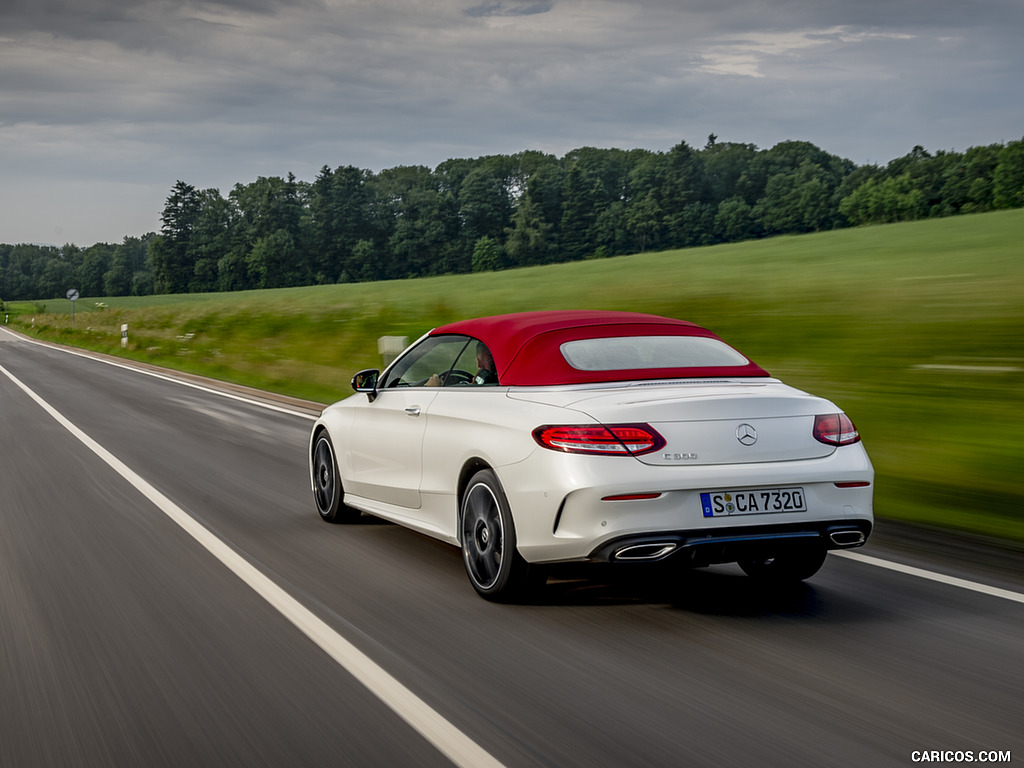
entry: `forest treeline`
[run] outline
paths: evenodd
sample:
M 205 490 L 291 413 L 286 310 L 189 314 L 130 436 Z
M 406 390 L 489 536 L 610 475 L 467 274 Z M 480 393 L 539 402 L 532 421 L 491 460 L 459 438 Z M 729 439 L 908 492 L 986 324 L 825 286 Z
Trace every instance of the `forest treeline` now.
M 668 151 L 580 148 L 560 158 L 536 151 L 446 161 L 436 168 L 403 165 L 376 173 L 351 166 L 323 168 L 313 182 L 272 176 L 236 186 L 227 194 L 177 181 L 165 202 L 161 232 L 90 246 L 0 245 L 0 299 L 37 300 L 64 296 L 71 287 L 90 297 L 221 291 L 402 278 L 500 269 L 880 223 L 904 221 L 1024 206 L 1024 140 L 932 154 L 920 147 L 884 166 L 856 165 L 806 142 L 786 141 L 764 151 L 751 144 L 719 142 L 713 134 L 701 150 L 682 142 Z

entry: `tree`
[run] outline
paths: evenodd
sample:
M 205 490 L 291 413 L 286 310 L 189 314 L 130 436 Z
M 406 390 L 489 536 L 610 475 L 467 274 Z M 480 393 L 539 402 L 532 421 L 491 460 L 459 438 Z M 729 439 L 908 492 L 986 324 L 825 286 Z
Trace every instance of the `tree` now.
M 40 260 L 34 252 L 37 247 L 22 244 L 9 246 L 4 273 L 4 281 L 0 289 L 3 295 L 9 300 L 21 300 L 33 298 L 34 290 L 39 281 L 35 273 L 36 265 Z
M 82 265 L 79 271 L 79 278 L 80 282 L 79 289 L 82 296 L 89 296 L 96 297 L 105 295 L 105 275 L 110 265 L 111 258 L 115 248 L 108 244 L 98 243 L 87 249 L 84 254 Z
M 462 223 L 465 239 L 474 243 L 481 237 L 490 237 L 496 240 L 501 237 L 509 224 L 513 208 L 511 198 L 504 179 L 487 167 L 475 167 L 465 177 L 458 191 L 459 217 Z
M 302 285 L 311 282 L 312 272 L 306 252 L 297 246 L 303 241 L 302 222 L 305 185 L 298 183 L 290 173 L 287 180 L 275 177 L 260 177 L 249 185 L 237 184 L 228 197 L 235 209 L 233 245 L 243 256 L 250 279 L 255 286 L 278 287 Z M 270 253 L 267 249 L 273 246 L 286 249 L 283 254 Z
M 386 253 L 380 264 L 381 278 L 392 279 L 470 270 L 471 254 L 460 235 L 457 203 L 450 191 L 441 189 L 441 180 L 426 167 L 416 166 L 390 169 L 379 174 L 374 181 L 375 202 L 380 218 L 380 231 L 386 241 Z
M 993 176 L 993 202 L 996 208 L 1007 208 L 1024 207 L 1024 139 L 1008 143 L 999 153 L 998 163 Z
M 231 249 L 218 260 L 217 269 L 218 290 L 223 291 L 233 291 L 250 289 L 254 286 L 250 279 L 247 268 L 246 257 L 239 245 Z
M 739 241 L 755 237 L 759 234 L 758 220 L 752 207 L 740 196 L 735 196 L 721 202 L 718 206 L 715 217 L 714 228 L 716 235 L 721 241 L 728 242 Z
M 736 197 L 740 179 L 743 177 L 757 153 L 757 148 L 753 144 L 716 143 L 706 147 L 702 154 L 705 178 L 709 200 L 716 204 L 732 197 Z M 757 200 L 754 198 L 746 201 L 751 205 Z
M 538 151 L 445 160 L 434 170 L 421 166 L 396 167 L 375 174 L 352 166 L 322 167 L 313 184 L 275 176 L 237 185 L 225 199 L 216 189 L 199 190 L 179 179 L 165 201 L 160 231 L 113 246 L 99 242 L 90 248 L 0 244 L 0 295 L 9 300 L 61 297 L 73 286 L 87 295 L 224 290 L 411 277 L 559 261 L 704 244 L 785 232 L 797 232 L 1024 206 L 1024 140 L 932 154 L 920 146 L 884 166 L 856 166 L 806 141 L 782 141 L 766 151 L 749 144 L 722 142 L 712 133 L 700 151 L 682 141 L 667 152 L 581 147 L 558 157 Z
M 131 267 L 131 256 L 124 247 L 118 247 L 112 255 L 110 265 L 103 278 L 105 296 L 126 296 L 131 295 L 134 274 Z
M 841 212 L 855 224 L 864 224 L 887 223 L 919 219 L 927 214 L 927 202 L 922 191 L 915 188 L 909 173 L 905 173 L 896 178 L 874 177 L 869 179 L 843 200 L 840 205 Z
M 574 165 L 569 170 L 565 179 L 562 213 L 560 222 L 561 246 L 560 260 L 572 260 L 581 259 L 594 250 L 593 227 L 602 208 L 603 189 L 600 180 L 587 175 L 579 165 Z
M 630 201 L 635 195 L 636 167 L 655 154 L 644 150 L 608 150 L 585 147 L 571 151 L 564 157 L 559 194 L 551 194 L 550 187 L 545 194 L 539 179 L 531 179 L 531 194 L 540 207 L 544 218 L 556 225 L 551 237 L 559 242 L 558 260 L 577 259 L 593 255 L 599 247 L 603 255 L 626 247 L 629 241 L 628 222 Z M 559 206 L 553 210 L 546 200 Z
M 548 226 L 547 237 L 550 243 L 556 241 L 559 235 L 557 227 L 561 219 L 562 212 L 566 173 L 560 162 L 554 165 L 548 164 L 540 165 L 528 178 L 525 194 L 536 207 L 536 216 Z
M 703 158 L 685 142 L 681 142 L 670 150 L 664 161 L 665 173 L 659 202 L 664 215 L 667 229 L 673 245 L 693 245 L 703 243 L 705 231 L 700 212 L 691 205 L 702 202 L 707 197 Z
M 593 254 L 601 258 L 634 250 L 633 246 L 634 238 L 629 228 L 627 207 L 625 200 L 613 200 L 600 212 L 595 221 L 592 229 L 595 248 Z
M 551 247 L 550 234 L 552 227 L 542 216 L 538 205 L 534 202 L 531 194 L 527 192 L 520 200 L 512 217 L 511 227 L 506 229 L 507 239 L 504 247 L 514 265 L 521 266 L 548 263 Z
M 229 202 L 222 197 L 217 189 L 207 189 L 200 193 L 200 212 L 192 237 L 193 268 L 190 284 L 190 292 L 208 292 L 218 290 L 218 265 L 221 257 L 231 247 L 233 216 L 232 208 Z
M 1002 145 L 994 144 L 967 149 L 964 155 L 964 182 L 967 186 L 966 198 L 959 207 L 959 212 L 968 213 L 992 210 L 994 206 L 994 175 L 999 163 Z
M 535 196 L 537 195 L 536 180 L 546 175 L 557 174 L 561 167 L 558 159 L 553 155 L 533 150 L 527 150 L 511 157 L 510 169 L 506 176 L 506 187 L 514 204 L 518 205 L 523 196 L 532 189 Z
M 187 291 L 193 272 L 195 255 L 192 249 L 193 234 L 197 226 L 201 209 L 201 196 L 196 188 L 179 180 L 172 189 L 162 213 L 161 238 L 153 243 L 151 253 L 155 282 L 160 290 L 170 293 L 179 293 Z
M 130 250 L 132 257 L 134 272 L 132 283 L 132 295 L 140 296 L 145 295 L 152 295 L 155 291 L 155 278 L 152 265 L 152 254 L 151 249 L 153 244 L 160 236 L 155 233 L 150 233 L 138 239 L 126 238 L 125 245 L 130 245 Z
M 636 250 L 645 252 L 650 244 L 657 242 L 658 236 L 663 226 L 664 214 L 659 204 L 654 190 L 649 190 L 646 195 L 630 204 L 625 221 L 627 231 L 632 235 Z
M 625 221 L 627 230 L 633 239 L 634 248 L 646 250 L 672 246 L 664 205 L 674 207 L 677 203 L 666 199 L 666 181 L 667 167 L 663 154 L 648 153 L 637 157 L 631 166 L 627 182 L 628 194 L 625 204 Z
M 69 288 L 77 287 L 78 277 L 71 263 L 60 255 L 55 254 L 46 260 L 35 290 L 35 298 L 63 298 Z
M 831 227 L 833 217 L 832 192 L 827 172 L 818 165 L 805 160 L 798 168 L 791 171 L 778 173 L 769 178 L 763 197 L 758 201 L 757 212 L 767 231 L 777 233 L 795 233 L 816 231 Z
M 131 237 L 125 237 L 122 243 L 115 248 L 111 257 L 109 268 L 103 278 L 105 296 L 126 296 L 133 295 L 138 284 L 137 278 L 142 279 L 144 275 L 148 273 L 147 241 L 155 235 L 149 235 L 145 238 Z
M 247 273 L 251 284 L 257 288 L 277 288 L 303 285 L 303 265 L 296 255 L 296 248 L 293 236 L 286 230 L 280 229 L 257 240 L 245 260 Z
M 501 268 L 501 248 L 497 241 L 486 235 L 479 238 L 475 243 L 472 256 L 472 272 L 496 271 Z
M 818 166 L 823 170 L 830 188 L 837 188 L 848 173 L 852 172 L 855 167 L 852 162 L 827 153 L 810 142 L 796 141 L 785 141 L 777 144 L 770 149 L 757 152 L 750 160 L 746 168 L 737 181 L 735 193 L 741 195 L 749 203 L 753 205 L 764 196 L 769 181 L 774 175 L 792 173 L 806 163 Z
M 342 274 L 359 274 L 360 268 L 354 248 L 359 241 L 374 239 L 373 196 L 370 184 L 372 173 L 350 166 L 340 167 L 332 171 L 325 165 L 309 190 L 308 206 L 310 221 L 309 243 L 312 250 L 310 261 L 315 283 L 336 283 Z
M 352 268 L 357 270 L 351 276 L 345 273 L 339 278 L 346 282 L 350 282 L 354 280 L 365 281 L 374 281 L 379 279 L 383 272 L 379 263 L 379 254 L 373 242 L 367 238 L 357 242 L 353 249 Z

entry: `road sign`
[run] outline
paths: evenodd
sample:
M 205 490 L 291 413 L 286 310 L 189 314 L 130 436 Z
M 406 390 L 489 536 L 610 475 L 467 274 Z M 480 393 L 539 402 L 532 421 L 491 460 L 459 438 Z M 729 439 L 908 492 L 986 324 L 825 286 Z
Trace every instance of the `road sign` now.
M 72 305 L 72 324 L 74 324 L 75 316 L 75 302 L 79 297 L 79 293 L 78 289 L 73 288 L 68 290 L 66 296 L 71 301 Z

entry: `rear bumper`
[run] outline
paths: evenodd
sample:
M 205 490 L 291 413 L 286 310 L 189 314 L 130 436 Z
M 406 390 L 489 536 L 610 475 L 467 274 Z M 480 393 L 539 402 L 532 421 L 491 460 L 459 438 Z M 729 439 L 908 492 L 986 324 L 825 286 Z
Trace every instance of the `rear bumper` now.
M 743 559 L 772 557 L 789 548 L 807 546 L 822 546 L 828 549 L 848 549 L 863 546 L 872 530 L 872 520 L 859 520 L 829 521 L 765 526 L 731 527 L 727 529 L 707 529 L 626 535 L 607 541 L 590 553 L 589 560 L 597 562 L 624 563 L 662 562 L 670 560 L 694 566 L 733 562 Z
M 825 458 L 800 461 L 704 467 L 651 467 L 632 460 L 558 454 L 540 450 L 527 461 L 497 469 L 509 500 L 515 522 L 519 553 L 531 564 L 592 560 L 615 555 L 621 548 L 614 545 L 623 541 L 629 545 L 664 539 L 669 555 L 679 550 L 712 552 L 715 544 L 739 537 L 746 543 L 730 543 L 727 552 L 749 548 L 757 538 L 782 534 L 793 540 L 816 537 L 832 548 L 841 546 L 829 537 L 832 531 L 861 532 L 866 539 L 872 524 L 873 469 L 860 443 L 839 450 Z M 806 511 L 705 516 L 700 493 L 721 489 L 741 490 L 802 487 L 806 501 Z

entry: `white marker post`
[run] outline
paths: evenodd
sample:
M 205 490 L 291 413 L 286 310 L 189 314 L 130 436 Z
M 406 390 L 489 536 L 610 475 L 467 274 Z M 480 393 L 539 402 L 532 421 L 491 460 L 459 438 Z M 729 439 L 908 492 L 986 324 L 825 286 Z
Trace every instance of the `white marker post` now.
M 382 358 L 385 367 L 397 357 L 409 344 L 407 336 L 383 336 L 378 338 L 378 351 Z
M 128 324 L 121 324 L 121 347 L 126 349 L 128 342 Z

